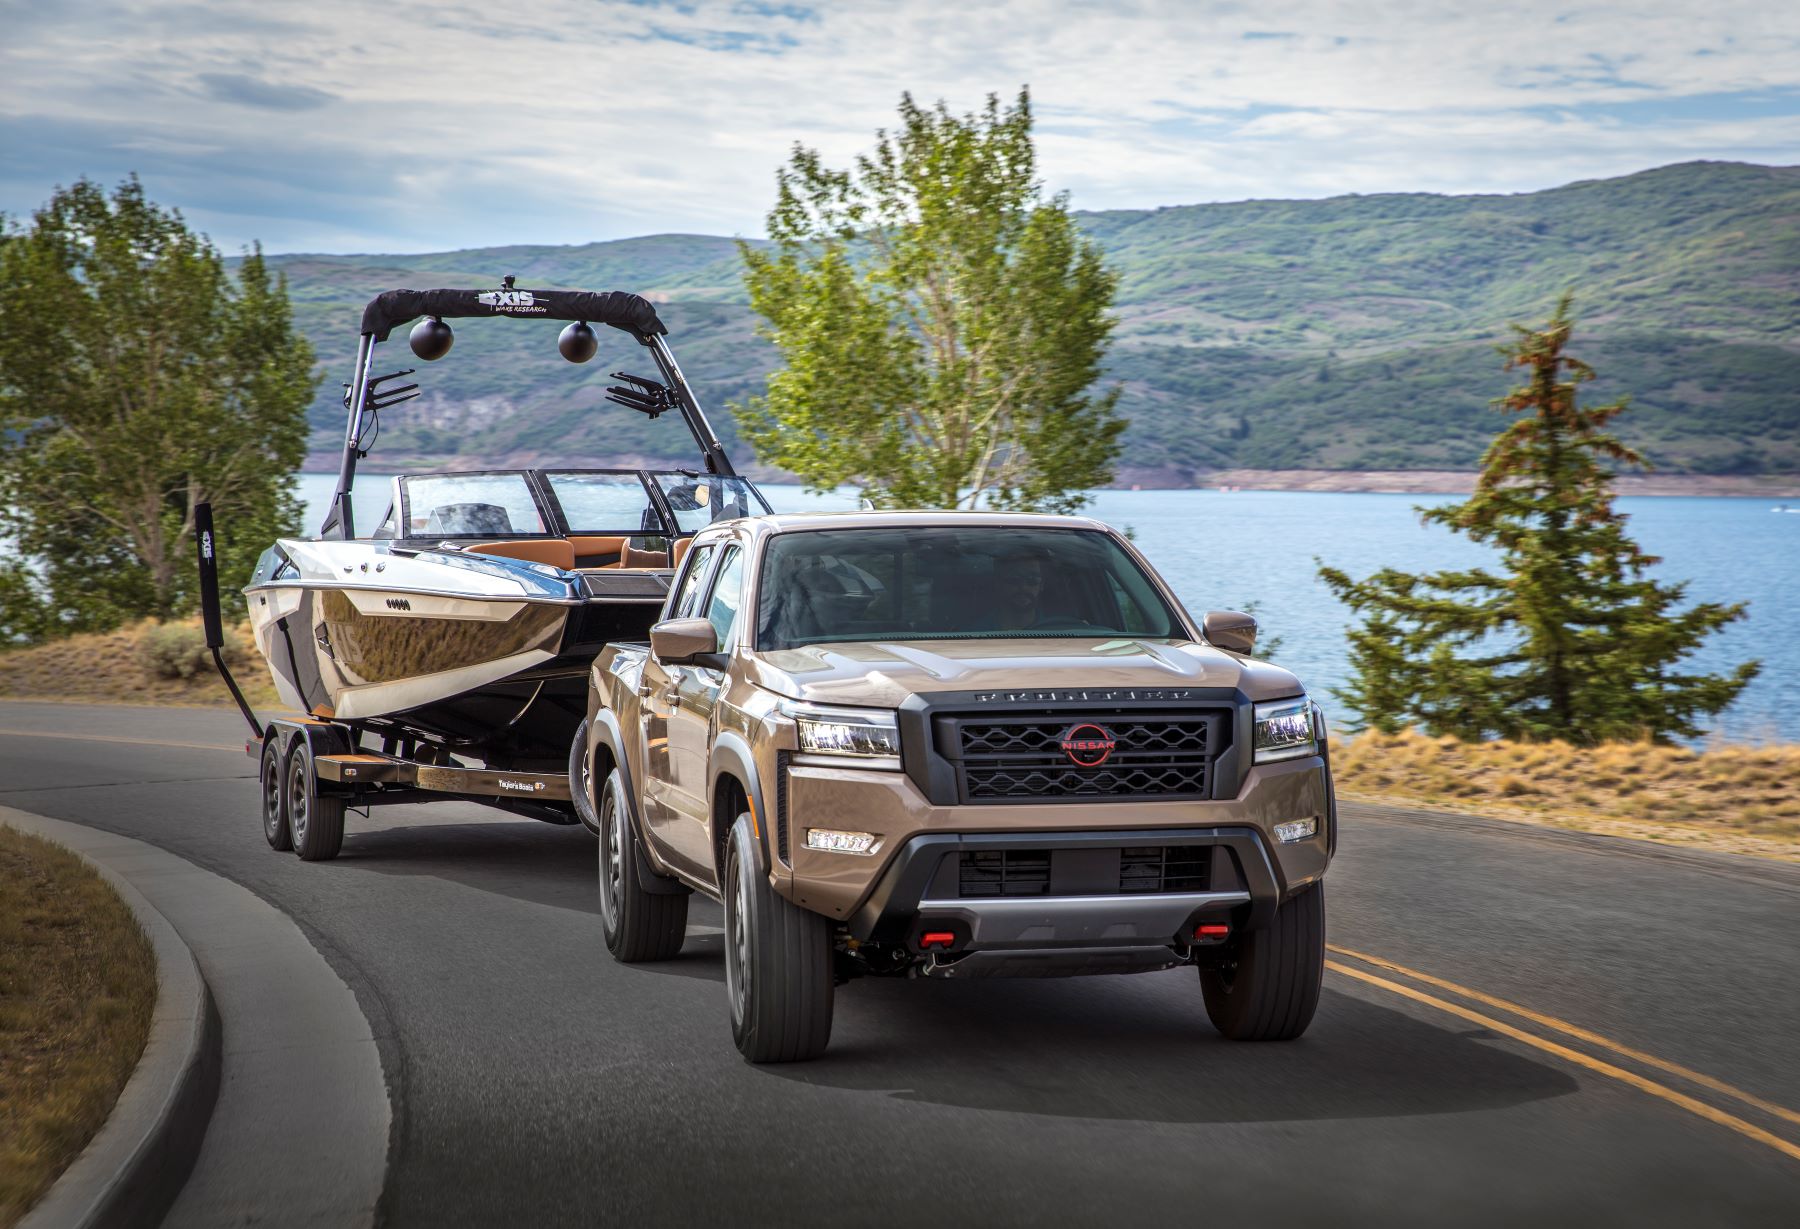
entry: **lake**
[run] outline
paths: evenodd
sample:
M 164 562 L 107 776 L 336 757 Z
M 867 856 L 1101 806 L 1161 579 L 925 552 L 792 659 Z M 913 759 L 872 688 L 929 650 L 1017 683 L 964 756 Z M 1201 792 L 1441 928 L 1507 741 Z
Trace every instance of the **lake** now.
M 1280 637 L 1276 660 L 1297 673 L 1330 713 L 1338 707 L 1329 689 L 1344 682 L 1346 610 L 1317 579 L 1315 558 L 1360 577 L 1388 565 L 1413 572 L 1480 565 L 1491 553 L 1443 529 L 1420 525 L 1415 508 L 1453 498 L 1411 495 L 1196 490 L 1097 491 L 1087 512 L 1134 534 L 1135 541 L 1193 613 L 1256 604 L 1263 637 Z M 1644 497 L 1618 500 L 1640 545 L 1664 560 L 1655 570 L 1660 579 L 1688 579 L 1691 601 L 1750 602 L 1749 617 L 1713 637 L 1691 662 L 1714 672 L 1748 658 L 1762 658 L 1763 673 L 1713 725 L 1719 735 L 1741 741 L 1800 740 L 1800 514 L 1775 512 L 1775 502 L 1754 498 Z M 856 507 L 853 496 L 811 496 L 796 487 L 769 485 L 761 488 L 777 510 Z M 309 533 L 321 522 L 334 485 L 334 474 L 301 474 L 298 481 Z M 371 526 L 386 508 L 387 483 L 364 474 L 355 498 L 358 524 Z

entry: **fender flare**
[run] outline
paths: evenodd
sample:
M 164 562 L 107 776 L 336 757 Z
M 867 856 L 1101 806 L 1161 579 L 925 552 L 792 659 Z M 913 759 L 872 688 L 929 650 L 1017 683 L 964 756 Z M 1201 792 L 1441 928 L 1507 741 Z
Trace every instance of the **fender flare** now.
M 595 753 L 602 744 L 609 750 L 622 784 L 622 801 L 635 838 L 633 844 L 634 860 L 640 885 L 647 893 L 655 895 L 685 895 L 692 891 L 685 884 L 657 869 L 646 855 L 647 843 L 636 803 L 637 796 L 621 727 L 616 712 L 602 705 L 590 717 L 588 756 L 593 779 L 600 781 L 598 774 L 592 772 Z M 596 799 L 596 815 L 600 809 Z
M 773 830 L 776 818 L 765 804 L 764 791 L 752 749 L 742 735 L 730 730 L 720 730 L 714 739 L 709 764 L 709 782 L 707 796 L 709 815 L 716 809 L 720 779 L 728 775 L 734 777 L 743 787 L 751 805 L 760 872 L 766 876 L 772 874 L 778 863 L 774 855 L 775 834 Z M 723 847 L 722 834 L 713 832 L 715 852 Z

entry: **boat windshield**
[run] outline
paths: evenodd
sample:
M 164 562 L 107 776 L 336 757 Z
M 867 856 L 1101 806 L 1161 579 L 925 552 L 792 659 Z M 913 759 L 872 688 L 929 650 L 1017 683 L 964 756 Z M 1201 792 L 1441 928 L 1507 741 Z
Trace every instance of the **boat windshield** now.
M 759 588 L 757 646 L 765 651 L 843 641 L 1009 638 L 1019 637 L 1187 639 L 1188 631 L 1140 566 L 1109 534 L 1093 530 L 993 526 L 808 531 L 779 534 L 766 548 Z
M 713 522 L 763 514 L 773 511 L 760 494 L 744 478 L 680 471 L 655 471 L 649 475 L 663 493 L 677 521 L 679 530 L 683 535 L 697 532 Z
M 635 472 L 547 471 L 544 476 L 564 516 L 569 532 L 582 535 L 662 535 L 664 527 L 641 477 Z
M 544 520 L 524 474 L 514 471 L 411 476 L 402 479 L 407 537 L 515 536 L 547 533 Z

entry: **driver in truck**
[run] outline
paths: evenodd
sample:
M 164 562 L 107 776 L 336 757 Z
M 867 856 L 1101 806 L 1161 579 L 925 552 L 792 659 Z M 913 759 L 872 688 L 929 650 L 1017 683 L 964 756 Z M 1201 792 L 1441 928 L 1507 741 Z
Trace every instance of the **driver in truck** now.
M 1040 619 L 1039 605 L 1044 585 L 1043 561 L 1036 553 L 1020 552 L 1004 557 L 995 571 L 999 584 L 1000 630 L 1022 630 L 1032 628 Z

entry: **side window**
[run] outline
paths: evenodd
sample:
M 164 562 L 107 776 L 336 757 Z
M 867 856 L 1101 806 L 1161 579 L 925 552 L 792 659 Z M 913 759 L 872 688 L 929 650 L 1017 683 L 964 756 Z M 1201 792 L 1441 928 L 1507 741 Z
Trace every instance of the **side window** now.
M 706 572 L 715 548 L 712 544 L 692 550 L 689 554 L 686 568 L 676 589 L 671 596 L 665 618 L 676 618 L 693 617 L 696 612 L 700 582 Z
M 743 552 L 736 546 L 729 548 L 722 564 L 707 607 L 707 617 L 715 629 L 718 644 L 723 652 L 731 645 L 731 636 L 742 604 Z

